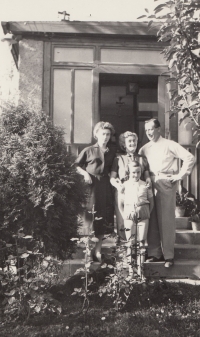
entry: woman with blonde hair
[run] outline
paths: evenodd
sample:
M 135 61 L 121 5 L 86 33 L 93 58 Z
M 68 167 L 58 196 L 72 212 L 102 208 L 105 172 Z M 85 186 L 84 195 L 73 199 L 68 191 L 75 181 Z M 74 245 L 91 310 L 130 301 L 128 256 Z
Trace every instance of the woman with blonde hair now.
M 85 220 L 89 228 L 93 223 L 93 229 L 98 240 L 95 245 L 93 256 L 93 261 L 101 261 L 101 251 L 102 241 L 104 234 L 112 233 L 114 228 L 114 208 L 112 187 L 110 183 L 110 178 L 109 176 L 115 155 L 114 150 L 110 149 L 108 145 L 111 138 L 114 135 L 115 131 L 112 125 L 107 122 L 100 122 L 95 125 L 93 133 L 94 137 L 97 141 L 94 145 L 87 147 L 81 152 L 76 160 L 77 169 L 78 173 L 82 175 L 88 187 L 88 199 L 86 207 Z M 93 214 L 94 216 L 94 222 L 93 219 Z
M 138 154 L 136 151 L 137 148 L 138 138 L 137 134 L 129 131 L 127 131 L 119 136 L 119 143 L 120 147 L 124 154 L 118 155 L 114 160 L 111 171 L 111 175 L 110 180 L 111 184 L 115 187 L 115 209 L 117 228 L 118 238 L 126 239 L 124 226 L 124 222 L 122 214 L 120 210 L 121 201 L 124 197 L 123 194 L 124 186 L 124 182 L 128 179 L 129 175 L 128 165 L 133 161 L 139 162 L 141 167 L 141 179 L 146 181 L 147 186 L 151 186 L 151 180 L 149 174 L 149 166 L 146 157 Z

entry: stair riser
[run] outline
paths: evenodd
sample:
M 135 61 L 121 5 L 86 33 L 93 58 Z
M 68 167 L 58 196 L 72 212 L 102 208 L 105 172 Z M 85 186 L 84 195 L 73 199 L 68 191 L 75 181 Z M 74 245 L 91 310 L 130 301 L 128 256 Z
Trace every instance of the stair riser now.
M 176 243 L 181 244 L 200 244 L 200 232 L 195 232 L 191 231 L 191 233 L 185 233 L 177 232 L 176 235 Z
M 190 223 L 189 218 L 185 217 L 182 217 L 174 219 L 176 220 L 176 229 L 190 229 L 188 230 L 192 229 L 191 222 Z
M 192 264 L 192 266 L 190 263 L 181 265 L 180 264 L 176 264 L 176 260 L 174 265 L 173 267 L 167 268 L 164 267 L 164 263 L 144 264 L 144 273 L 145 277 L 160 278 L 183 278 L 200 279 L 200 264 L 197 262 L 196 264 Z M 79 263 L 75 263 L 71 264 L 68 263 L 64 264 L 63 269 L 59 277 L 61 281 L 65 280 L 69 277 L 74 275 L 77 270 L 78 269 L 83 267 L 83 264 Z M 100 265 L 94 266 L 93 265 L 92 270 L 96 270 L 99 266 Z
M 60 281 L 65 280 L 71 276 L 73 276 L 78 269 L 83 268 L 84 268 L 84 263 L 79 261 L 73 260 L 67 260 L 63 265 L 62 271 L 60 272 L 59 277 Z M 96 270 L 100 267 L 100 263 L 92 263 L 90 267 L 90 271 L 92 271 Z M 84 274 L 84 272 L 80 272 L 83 274 Z
M 75 252 L 72 256 L 73 259 L 84 259 L 85 257 L 85 253 L 83 251 L 86 249 L 82 248 L 77 248 L 76 254 Z M 102 254 L 109 255 L 109 254 L 113 255 L 113 252 L 114 248 L 110 247 L 102 247 L 102 251 L 101 249 Z
M 183 248 L 175 247 L 175 259 L 195 259 L 193 260 L 199 259 L 200 261 L 200 249 L 199 249 L 195 247 L 188 247 L 190 248 L 185 247 Z M 115 256 L 114 249 L 115 248 L 103 247 L 102 248 L 102 254 L 104 254 L 108 257 Z M 72 258 L 73 260 L 78 259 L 84 259 L 85 257 L 85 253 L 83 253 L 83 249 L 81 248 L 79 248 L 75 254 L 73 254 Z M 192 241 L 191 239 L 183 243 L 189 244 L 197 243 L 195 241 L 193 237 L 193 241 L 192 243 L 190 242 Z M 179 240 L 179 243 L 182 243 L 182 240 Z
M 161 277 L 168 278 L 183 278 L 200 279 L 200 264 L 192 265 L 189 262 L 187 265 L 183 264 L 184 265 L 175 264 L 173 267 L 167 268 L 164 267 L 164 263 L 155 263 L 153 266 L 149 264 L 148 265 L 144 265 L 144 274 L 146 277 L 161 278 Z
M 188 248 L 175 248 L 175 252 L 173 253 L 175 253 L 174 258 L 175 256 L 175 261 L 177 259 L 181 260 L 179 259 L 187 259 L 200 260 L 200 249 L 196 248 L 191 248 L 192 247 Z

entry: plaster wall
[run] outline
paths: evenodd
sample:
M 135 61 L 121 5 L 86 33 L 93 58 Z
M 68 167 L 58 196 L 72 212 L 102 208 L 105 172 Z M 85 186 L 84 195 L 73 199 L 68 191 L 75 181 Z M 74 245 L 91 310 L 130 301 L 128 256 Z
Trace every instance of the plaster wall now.
M 31 107 L 35 106 L 36 108 L 41 109 L 42 107 L 42 99 L 43 77 L 43 41 L 29 40 L 23 39 L 19 45 L 19 103 L 24 102 Z
M 0 67 L 0 79 L 1 77 L 0 86 L 0 114 L 6 104 L 8 103 L 12 103 L 17 106 L 19 95 L 18 87 L 19 83 L 19 73 L 17 69 L 11 53 L 11 48 L 12 46 L 8 43 L 10 42 L 5 41 L 0 43 L 1 45 L 1 54 L 3 62 L 1 62 Z

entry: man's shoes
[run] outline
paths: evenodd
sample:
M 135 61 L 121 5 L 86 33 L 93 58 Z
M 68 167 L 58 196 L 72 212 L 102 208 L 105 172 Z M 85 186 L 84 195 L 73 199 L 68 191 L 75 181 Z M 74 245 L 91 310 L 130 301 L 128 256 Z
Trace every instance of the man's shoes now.
M 174 264 L 174 260 L 172 259 L 169 259 L 165 260 L 165 262 L 164 266 L 167 268 L 169 268 L 173 266 Z
M 153 256 L 147 258 L 146 262 L 164 262 L 164 259 L 162 255 L 160 258 L 157 258 Z

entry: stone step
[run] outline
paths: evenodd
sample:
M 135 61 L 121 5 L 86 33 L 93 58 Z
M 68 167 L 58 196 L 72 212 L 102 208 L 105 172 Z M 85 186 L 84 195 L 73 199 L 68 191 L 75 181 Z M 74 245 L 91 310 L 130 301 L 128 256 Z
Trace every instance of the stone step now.
M 71 276 L 73 276 L 78 269 L 83 268 L 84 268 L 84 260 L 82 259 L 75 259 L 73 260 L 68 260 L 64 261 L 62 270 L 59 275 L 59 279 L 61 280 L 65 280 Z M 90 270 L 95 270 L 99 268 L 101 264 L 98 262 L 93 262 L 91 265 Z
M 182 259 L 178 260 L 175 260 L 174 264 L 173 266 L 169 268 L 165 268 L 164 266 L 164 262 L 150 263 L 145 262 L 144 265 L 144 273 L 145 277 L 160 278 L 166 278 L 170 279 L 175 278 L 181 279 L 182 278 L 196 279 L 200 279 L 200 261 L 196 260 L 188 259 Z
M 76 253 L 72 254 L 72 258 L 75 259 L 84 259 L 85 255 L 84 251 L 85 249 L 85 247 L 78 247 L 76 251 Z M 113 250 L 115 247 L 116 246 L 111 246 L 103 245 L 101 250 L 102 254 L 108 255 L 113 254 Z
M 192 229 L 191 221 L 190 221 L 188 217 L 177 217 L 179 218 L 175 218 L 176 224 L 176 229 Z
M 164 262 L 150 263 L 144 262 L 144 277 L 158 278 L 179 279 L 185 278 L 194 279 L 200 279 L 200 261 L 191 259 L 175 259 L 173 267 L 167 268 L 164 267 Z M 77 270 L 84 267 L 84 261 L 81 259 L 77 259 L 75 260 L 68 260 L 64 262 L 62 270 L 59 277 L 61 281 L 64 281 L 70 277 L 74 275 Z M 90 271 L 98 270 L 102 265 L 98 262 L 93 262 L 90 267 Z
M 177 229 L 176 232 L 175 256 L 175 258 L 185 259 L 186 258 L 196 259 L 200 258 L 200 231 L 195 232 L 191 230 L 183 229 Z M 105 240 L 103 240 L 102 250 L 102 254 L 108 255 L 112 255 L 116 246 L 116 243 L 114 238 L 109 238 Z M 82 244 L 77 247 L 76 254 L 75 252 L 72 256 L 73 259 L 83 259 L 85 256 L 84 252 L 83 252 L 85 248 L 84 244 Z
M 200 260 L 200 245 L 188 244 L 175 244 L 175 260 L 182 259 L 187 259 Z
M 195 245 L 200 244 L 200 231 L 196 231 L 180 229 L 177 229 L 176 232 L 176 243 L 179 244 L 193 244 Z

